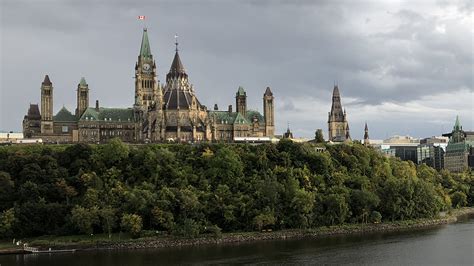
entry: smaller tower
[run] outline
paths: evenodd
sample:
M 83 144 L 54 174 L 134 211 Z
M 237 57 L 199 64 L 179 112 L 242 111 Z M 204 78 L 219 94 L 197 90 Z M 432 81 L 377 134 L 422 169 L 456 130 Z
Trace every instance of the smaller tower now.
M 456 116 L 456 119 L 455 124 L 453 128 L 452 133 L 450 140 L 450 142 L 454 143 L 463 142 L 465 138 L 464 132 L 462 128 L 462 126 L 459 119 L 459 116 Z
M 242 116 L 246 117 L 246 106 L 247 108 L 246 101 L 247 98 L 245 90 L 240 86 L 236 94 L 236 110 L 237 112 L 242 114 Z
M 346 129 L 345 138 L 345 142 L 351 142 L 352 140 L 350 135 L 349 124 L 348 125 L 346 121 Z
M 365 124 L 364 135 L 364 139 L 363 143 L 366 147 L 367 146 L 370 144 L 369 138 L 369 134 L 368 130 L 367 121 Z
M 41 89 L 41 134 L 53 134 L 53 87 L 48 75 L 45 75 L 44 81 L 42 82 Z
M 89 90 L 88 85 L 84 77 L 82 77 L 78 85 L 77 90 L 77 107 L 75 113 L 76 117 L 79 118 L 89 106 Z
M 274 136 L 274 125 L 275 127 L 274 120 L 274 99 L 273 94 L 270 88 L 271 87 L 267 87 L 264 94 L 263 99 L 264 114 L 265 126 L 265 136 Z
M 293 135 L 290 129 L 289 124 L 288 122 L 287 127 L 287 131 L 283 134 L 283 138 L 288 139 L 293 139 Z

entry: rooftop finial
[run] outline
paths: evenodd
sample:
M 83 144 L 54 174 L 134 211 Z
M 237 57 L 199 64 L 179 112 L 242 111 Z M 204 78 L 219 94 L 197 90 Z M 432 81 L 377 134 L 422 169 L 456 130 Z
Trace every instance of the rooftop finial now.
M 177 33 L 176 33 L 174 37 L 175 39 L 175 44 L 176 48 L 175 51 L 178 52 L 178 37 L 179 37 Z

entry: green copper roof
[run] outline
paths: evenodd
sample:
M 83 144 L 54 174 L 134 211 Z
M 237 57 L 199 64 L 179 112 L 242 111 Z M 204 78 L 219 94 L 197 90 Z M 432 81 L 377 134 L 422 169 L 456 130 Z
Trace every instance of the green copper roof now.
M 67 108 L 63 106 L 53 118 L 53 121 L 58 122 L 68 122 L 77 121 L 77 120 L 76 116 L 71 113 Z
M 237 113 L 237 114 L 234 120 L 234 124 L 249 124 L 249 123 L 246 118 L 243 117 L 241 113 Z
M 262 114 L 261 115 L 258 111 L 252 110 L 247 110 L 246 115 L 247 120 L 251 122 L 253 122 L 253 118 L 256 116 L 260 124 L 264 124 L 264 118 Z
M 143 31 L 142 41 L 141 43 L 140 56 L 145 57 L 151 57 L 151 53 L 149 41 L 146 27 Z
M 220 124 L 233 124 L 236 113 L 230 113 L 227 111 L 209 111 L 210 117 L 215 118 L 217 123 Z
M 234 112 L 230 113 L 227 111 L 209 111 L 209 114 L 211 118 L 215 117 L 217 123 L 220 124 L 251 124 L 253 121 L 253 119 L 255 116 L 260 124 L 264 124 L 264 117 L 257 111 L 251 110 L 247 110 L 246 115 L 245 117 L 239 113 L 238 112 Z
M 242 86 L 239 86 L 238 90 L 236 94 L 236 96 L 246 96 L 246 93 Z
M 87 83 L 84 77 L 81 77 L 81 79 L 79 85 L 83 86 L 87 86 Z
M 79 121 L 88 121 L 92 120 L 92 121 L 96 120 L 110 122 L 133 122 L 133 109 L 129 108 L 107 108 L 101 107 L 98 111 L 92 107 L 88 107 L 84 112 Z
M 462 127 L 459 120 L 459 116 L 456 116 L 456 122 L 455 120 L 454 130 L 462 130 Z

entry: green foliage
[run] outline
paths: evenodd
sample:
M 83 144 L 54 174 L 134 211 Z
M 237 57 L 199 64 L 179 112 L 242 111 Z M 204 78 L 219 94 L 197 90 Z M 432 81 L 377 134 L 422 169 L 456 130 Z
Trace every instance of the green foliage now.
M 139 237 L 143 226 L 142 217 L 136 214 L 124 214 L 122 217 L 120 227 L 121 225 L 122 230 L 129 233 L 134 237 Z
M 382 215 L 377 211 L 372 211 L 372 213 L 370 215 L 370 222 L 373 223 L 380 223 L 382 219 Z
M 114 139 L 104 145 L 86 145 L 51 146 L 41 145 L 0 147 L 0 206 L 1 222 L 0 237 L 8 236 L 29 237 L 41 235 L 90 234 L 102 233 L 109 237 L 122 229 L 137 238 L 142 230 L 194 237 L 202 233 L 217 236 L 224 232 L 231 232 L 269 229 L 312 228 L 325 225 L 403 220 L 434 217 L 441 211 L 474 204 L 474 176 L 468 173 L 452 174 L 446 171 L 438 172 L 425 165 L 416 166 L 412 163 L 384 157 L 372 149 L 356 143 L 349 145 L 330 145 L 322 143 L 295 143 L 290 140 L 282 140 L 276 145 L 211 144 L 191 145 L 165 144 L 129 145 Z
M 276 219 L 274 216 L 274 214 L 270 212 L 265 212 L 267 213 L 262 213 L 255 216 L 253 220 L 253 224 L 258 231 L 259 231 L 265 228 L 275 225 Z
M 460 191 L 455 191 L 451 196 L 451 198 L 452 204 L 454 208 L 458 208 L 463 207 L 467 205 L 467 198 L 466 194 Z
M 191 238 L 197 237 L 200 233 L 201 229 L 200 225 L 194 220 L 192 219 L 184 219 L 183 223 L 182 224 L 178 224 L 173 228 L 172 233 L 177 236 L 181 236 Z
M 11 208 L 0 213 L 0 239 L 3 238 L 10 237 L 13 233 L 12 229 L 15 222 L 16 221 L 15 216 L 14 210 L 15 209 Z
M 77 206 L 72 209 L 71 214 L 71 218 L 72 222 L 77 229 L 82 233 L 90 235 L 93 234 L 93 226 L 99 224 L 98 208 L 94 207 L 90 208 L 86 208 L 79 206 Z
M 315 142 L 318 143 L 323 143 L 325 142 L 322 129 L 317 129 L 317 131 L 315 133 Z

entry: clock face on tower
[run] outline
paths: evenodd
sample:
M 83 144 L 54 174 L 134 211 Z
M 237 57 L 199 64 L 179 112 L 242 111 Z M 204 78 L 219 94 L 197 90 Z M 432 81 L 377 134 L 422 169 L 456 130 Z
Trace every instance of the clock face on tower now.
M 148 64 L 144 64 L 142 68 L 144 69 L 142 70 L 149 71 L 150 69 L 150 65 Z

